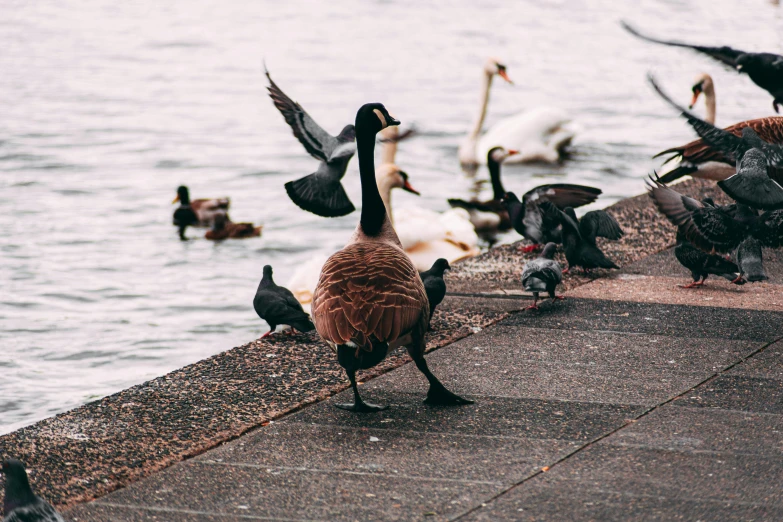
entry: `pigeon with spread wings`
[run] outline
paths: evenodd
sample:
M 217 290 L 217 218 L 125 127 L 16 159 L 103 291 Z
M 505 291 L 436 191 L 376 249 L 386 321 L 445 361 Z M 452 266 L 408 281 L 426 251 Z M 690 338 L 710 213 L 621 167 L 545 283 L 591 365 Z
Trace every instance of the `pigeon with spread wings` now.
M 341 183 L 349 162 L 356 152 L 354 125 L 346 125 L 336 137 L 326 131 L 297 103 L 285 94 L 271 78 L 269 71 L 264 71 L 271 85 L 267 88 L 276 108 L 280 111 L 295 136 L 311 156 L 321 162 L 316 172 L 285 184 L 286 191 L 293 202 L 302 209 L 324 217 L 335 217 L 347 215 L 355 210 Z
M 726 46 L 715 47 L 703 46 L 674 41 L 663 40 L 650 37 L 642 34 L 625 22 L 621 22 L 622 26 L 630 33 L 639 38 L 647 41 L 660 44 L 691 49 L 707 55 L 716 60 L 742 73 L 746 73 L 753 82 L 773 96 L 773 107 L 775 112 L 779 112 L 779 104 L 783 103 L 783 56 L 772 53 L 763 53 L 747 52 Z

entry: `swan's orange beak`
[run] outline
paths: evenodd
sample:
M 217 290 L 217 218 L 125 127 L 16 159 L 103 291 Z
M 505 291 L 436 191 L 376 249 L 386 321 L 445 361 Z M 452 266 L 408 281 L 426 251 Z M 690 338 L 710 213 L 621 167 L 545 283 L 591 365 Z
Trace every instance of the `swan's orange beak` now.
M 180 201 L 179 195 L 177 195 L 172 202 L 172 204 L 176 203 Z
M 416 195 L 420 195 L 420 193 L 415 189 L 411 185 L 408 180 L 405 180 L 402 189 Z
M 521 152 L 518 150 L 508 150 L 507 153 L 509 156 L 518 154 Z
M 693 96 L 691 102 L 688 109 L 692 109 L 696 103 L 701 93 L 701 89 L 695 88 L 693 90 Z
M 502 69 L 498 71 L 498 75 L 500 76 L 506 81 L 510 84 L 513 84 L 513 82 L 509 77 L 505 69 Z

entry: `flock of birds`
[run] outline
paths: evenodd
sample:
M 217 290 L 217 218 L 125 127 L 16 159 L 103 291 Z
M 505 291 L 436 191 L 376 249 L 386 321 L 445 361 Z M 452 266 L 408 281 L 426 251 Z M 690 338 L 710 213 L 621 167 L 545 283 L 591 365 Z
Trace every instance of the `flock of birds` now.
M 450 199 L 451 210 L 441 214 L 425 209 L 407 210 L 392 217 L 391 192 L 395 187 L 417 194 L 407 175 L 394 161 L 397 144 L 412 133 L 396 133 L 399 123 L 380 102 L 361 106 L 352 125 L 346 125 L 336 137 L 327 132 L 273 82 L 267 71 L 269 95 L 300 143 L 320 164 L 314 173 L 285 184 L 286 193 L 301 209 L 325 217 L 343 216 L 356 210 L 340 183 L 353 156 L 358 154 L 362 202 L 359 222 L 346 247 L 321 259 L 314 257 L 314 266 L 293 279 L 302 283 L 300 292 L 275 284 L 272 267 L 266 265 L 253 304 L 258 315 L 269 323 L 271 336 L 279 326 L 288 326 L 290 332 L 315 330 L 334 351 L 351 384 L 355 401 L 336 406 L 354 412 L 374 412 L 388 407 L 365 402 L 359 394 L 355 372 L 378 365 L 391 350 L 403 345 L 430 385 L 425 403 L 443 405 L 469 404 L 473 402 L 448 390 L 431 372 L 424 357 L 425 336 L 436 307 L 446 295 L 445 273 L 451 262 L 475 254 L 477 232 L 513 229 L 533 243 L 522 250 L 533 251 L 545 245 L 539 257 L 525 264 L 521 283 L 534 295 L 534 309 L 542 292 L 554 300 L 563 272 L 578 266 L 583 270 L 620 268 L 599 249 L 597 237 L 616 240 L 624 234 L 616 220 L 604 210 L 592 211 L 577 219 L 574 209 L 597 200 L 600 189 L 574 184 L 542 184 L 519 197 L 505 189 L 500 174 L 502 163 L 533 161 L 556 161 L 575 135 L 571 119 L 557 110 L 541 108 L 508 118 L 482 134 L 493 77 L 510 82 L 505 66 L 496 59 L 489 59 L 484 66 L 480 111 L 458 151 L 460 164 L 469 171 L 487 165 L 494 197 L 486 201 Z M 693 86 L 693 104 L 704 93 L 708 116 L 702 120 L 669 98 L 650 75 L 649 80 L 656 92 L 688 121 L 700 139 L 662 152 L 679 165 L 663 175 L 649 177 L 649 194 L 659 209 L 677 228 L 676 259 L 693 273 L 691 288 L 703 285 L 708 275 L 717 275 L 739 284 L 767 279 L 762 262 L 762 247 L 779 248 L 783 243 L 783 117 L 768 117 L 744 121 L 722 129 L 715 126 L 715 93 L 712 78 L 701 74 Z M 709 47 L 650 38 L 623 22 L 630 34 L 654 43 L 693 49 L 738 70 L 772 95 L 775 112 L 783 101 L 783 56 L 769 53 L 748 53 L 728 47 Z M 228 219 L 229 198 L 191 200 L 187 187 L 178 188 L 174 223 L 184 241 L 187 227 L 208 227 L 206 238 L 215 240 L 259 236 L 262 228 Z M 5 477 L 4 522 L 58 522 L 64 519 L 31 488 L 23 463 L 9 458 L 1 466 Z M 678 193 L 666 184 L 687 175 L 713 180 L 736 203 L 718 206 L 711 198 L 695 199 Z M 376 167 L 374 155 L 378 133 L 384 148 L 381 164 Z M 569 267 L 564 271 L 554 257 L 561 244 Z

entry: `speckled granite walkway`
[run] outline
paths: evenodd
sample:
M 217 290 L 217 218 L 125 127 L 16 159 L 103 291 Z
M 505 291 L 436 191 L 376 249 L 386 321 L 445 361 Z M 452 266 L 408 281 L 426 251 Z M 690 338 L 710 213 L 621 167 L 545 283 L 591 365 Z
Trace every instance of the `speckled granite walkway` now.
M 498 249 L 457 269 L 451 287 L 462 295 L 447 298 L 430 346 L 443 346 L 428 356 L 433 371 L 456 392 L 476 399 L 476 405 L 436 409 L 422 404 L 427 382 L 401 355 L 391 360 L 379 377 L 365 376 L 364 396 L 392 407 L 377 414 L 356 416 L 331 405 L 347 398 L 339 368 L 329 357 L 314 356 L 316 343 L 284 341 L 248 345 L 0 439 L 1 452 L 23 451 L 36 464 L 34 481 L 62 505 L 99 495 L 96 501 L 73 506 L 65 516 L 74 521 L 412 520 L 783 520 L 783 312 L 783 286 L 775 284 L 735 286 L 710 279 L 706 289 L 686 291 L 673 286 L 688 279 L 666 251 L 649 257 L 671 241 L 671 234 L 643 239 L 664 228 L 641 197 L 614 207 L 630 237 L 612 249 L 627 265 L 610 279 L 568 279 L 569 299 L 529 313 L 513 272 L 522 268 L 514 248 Z M 771 252 L 767 269 L 773 281 L 783 282 L 783 263 Z M 103 441 L 90 438 L 103 432 Z

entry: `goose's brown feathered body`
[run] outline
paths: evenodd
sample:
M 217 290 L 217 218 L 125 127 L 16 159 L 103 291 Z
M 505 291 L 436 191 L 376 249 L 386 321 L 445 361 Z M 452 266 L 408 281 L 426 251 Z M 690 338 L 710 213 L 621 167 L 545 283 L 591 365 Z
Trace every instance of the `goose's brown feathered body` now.
M 681 146 L 671 148 L 658 153 L 655 157 L 671 154 L 667 162 L 679 158 L 681 162 L 681 166 L 661 176 L 661 182 L 669 183 L 685 175 L 721 180 L 734 174 L 734 162 L 720 151 L 709 147 L 702 139 L 698 139 Z M 723 129 L 739 137 L 742 133 L 742 128 L 751 127 L 765 142 L 783 145 L 783 117 L 777 116 L 775 117 L 765 117 L 739 122 Z M 699 172 L 699 166 L 710 162 L 724 163 L 730 167 L 726 169 L 706 169 L 703 173 Z
M 390 349 L 404 345 L 418 369 L 425 375 L 430 385 L 426 402 L 434 404 L 468 404 L 472 402 L 447 390 L 428 368 L 424 355 L 426 343 L 424 338 L 429 322 L 429 304 L 423 282 L 413 263 L 405 253 L 391 223 L 377 185 L 374 162 L 375 135 L 387 126 L 399 124 L 380 103 L 362 105 L 357 113 L 355 126 L 362 192 L 361 218 L 352 238 L 343 249 L 330 256 L 323 266 L 313 297 L 312 316 L 317 331 L 336 353 L 338 362 L 345 370 L 354 393 L 354 403 L 336 404 L 338 408 L 356 412 L 374 412 L 387 408 L 365 402 L 359 394 L 356 377 L 357 370 L 370 368 L 383 361 Z
M 378 342 L 392 345 L 400 338 L 410 333 L 423 336 L 428 324 L 429 306 L 423 284 L 416 269 L 408 257 L 399 246 L 380 241 L 353 242 L 330 257 L 323 267 L 312 305 L 315 326 L 319 334 L 334 347 L 350 343 L 356 344 L 358 350 L 372 351 L 374 347 L 380 349 Z

